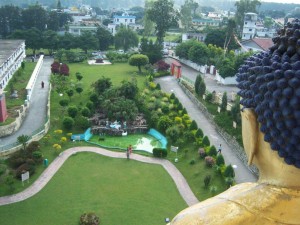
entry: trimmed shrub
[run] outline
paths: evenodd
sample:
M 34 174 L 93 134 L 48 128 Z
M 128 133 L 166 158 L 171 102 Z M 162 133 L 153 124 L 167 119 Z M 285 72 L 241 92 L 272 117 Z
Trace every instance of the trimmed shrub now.
M 75 118 L 78 112 L 78 108 L 75 106 L 72 106 L 68 107 L 68 115 L 73 118 Z
M 89 108 L 85 107 L 81 110 L 81 112 L 82 116 L 87 117 L 91 116 L 90 115 L 90 111 Z
M 94 213 L 84 213 L 84 214 L 80 216 L 80 225 L 98 225 L 100 224 L 100 220 L 98 216 Z
M 206 156 L 205 159 L 206 165 L 210 167 L 214 166 L 215 164 L 215 159 L 214 158 L 210 156 Z
M 90 127 L 90 122 L 87 118 L 83 116 L 80 116 L 75 119 L 75 123 L 76 127 L 80 128 L 85 130 L 86 129 Z
M 182 112 L 183 116 L 185 114 L 187 114 L 187 112 L 186 108 L 183 108 Z
M 157 90 L 161 90 L 161 87 L 159 83 L 157 83 L 156 88 Z
M 160 158 L 165 157 L 167 157 L 167 150 L 163 148 L 153 148 L 153 156 L 156 157 Z
M 216 163 L 219 167 L 220 166 L 225 164 L 225 162 L 224 158 L 222 154 L 218 154 L 216 159 Z
M 226 185 L 227 183 L 227 187 L 231 187 L 232 186 L 234 182 L 234 178 L 230 177 L 226 177 L 225 180 Z
M 187 130 L 187 132 L 186 130 L 183 134 L 184 138 L 187 142 L 191 142 L 195 141 L 195 137 L 193 133 L 193 132 Z
M 202 129 L 200 128 L 198 128 L 195 135 L 197 139 L 198 138 L 202 138 L 204 134 L 203 133 Z
M 208 137 L 206 136 L 205 135 L 202 141 L 202 144 L 205 146 L 210 146 L 210 142 Z
M 233 168 L 231 164 L 227 166 L 226 167 L 226 168 L 224 172 L 224 177 L 229 177 L 234 178 L 235 177 L 235 173 Z
M 42 160 L 43 154 L 42 156 L 42 152 L 38 151 L 34 151 L 32 154 L 33 158 L 39 161 L 41 158 Z
M 208 102 L 212 102 L 213 98 L 213 97 L 212 93 L 208 93 L 206 96 L 205 100 Z
M 173 92 L 170 96 L 170 99 L 175 99 L 175 94 Z
M 196 164 L 195 163 L 195 159 L 191 159 L 193 160 L 190 160 L 189 164 L 192 165 Z
M 72 129 L 72 128 L 74 124 L 75 123 L 73 118 L 69 117 L 65 117 L 63 120 L 63 124 L 64 128 L 66 128 L 68 130 Z
M 211 179 L 211 175 L 207 175 L 205 176 L 203 182 L 204 180 L 204 187 L 207 188 L 208 188 L 209 184 L 210 186 Z
M 216 156 L 217 155 L 217 151 L 214 145 L 213 145 L 209 148 L 208 155 L 211 156 Z
M 204 158 L 206 155 L 206 153 L 204 149 L 203 148 L 199 148 L 198 152 L 200 157 L 200 158 Z
M 197 130 L 198 128 L 197 124 L 195 120 L 193 120 L 189 127 L 189 130 Z

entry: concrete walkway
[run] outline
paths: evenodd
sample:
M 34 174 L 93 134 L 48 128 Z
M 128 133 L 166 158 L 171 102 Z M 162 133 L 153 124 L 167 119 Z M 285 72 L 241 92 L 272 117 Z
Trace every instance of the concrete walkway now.
M 39 192 L 51 179 L 60 168 L 67 159 L 74 154 L 81 152 L 92 152 L 106 156 L 116 158 L 121 158 L 125 159 L 126 157 L 125 153 L 119 152 L 115 152 L 107 150 L 97 147 L 75 147 L 64 151 L 61 155 L 57 157 L 33 184 L 22 192 L 12 195 L 8 196 L 0 197 L 0 206 L 18 202 L 25 200 L 31 197 Z M 145 163 L 149 163 L 162 165 L 165 170 L 167 171 L 174 181 L 181 195 L 185 201 L 189 206 L 196 204 L 198 201 L 197 199 L 191 190 L 185 179 L 182 175 L 172 163 L 167 160 L 150 157 L 147 157 L 136 154 L 131 154 L 130 159 L 140 161 Z
M 167 76 L 169 77 L 164 77 L 156 79 L 155 81 L 160 84 L 162 90 L 167 93 L 174 93 L 179 100 L 187 111 L 191 119 L 196 121 L 197 125 L 203 130 L 204 134 L 208 136 L 211 144 L 216 146 L 222 145 L 222 154 L 224 157 L 226 164 L 231 164 L 236 166 L 235 171 L 235 179 L 237 183 L 250 182 L 255 182 L 258 178 L 253 174 L 252 174 L 239 158 L 236 155 L 231 149 L 231 148 L 223 138 L 216 130 L 214 126 L 210 123 L 201 111 L 189 98 L 183 91 L 179 85 L 177 80 L 171 76 Z
M 30 102 L 30 106 L 29 111 L 22 124 L 19 130 L 11 135 L 4 137 L 0 137 L 0 145 L 8 145 L 17 142 L 17 138 L 22 135 L 26 135 L 30 136 L 44 124 L 46 119 L 48 98 L 51 70 L 51 65 L 53 61 L 53 58 L 45 57 L 39 73 L 37 77 L 36 82 L 33 89 L 32 96 Z M 41 84 L 42 80 L 45 84 L 44 88 L 41 88 Z

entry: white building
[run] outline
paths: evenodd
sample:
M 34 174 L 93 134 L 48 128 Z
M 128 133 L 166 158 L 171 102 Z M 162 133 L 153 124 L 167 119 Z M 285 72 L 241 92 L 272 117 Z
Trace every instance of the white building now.
M 0 89 L 4 89 L 13 75 L 21 66 L 21 64 L 23 60 L 26 56 L 25 51 L 25 41 L 23 40 L 0 40 L 0 47 L 1 45 L 0 52 Z
M 108 30 L 112 33 L 113 37 L 116 33 L 117 32 L 117 28 L 121 25 L 123 25 L 127 27 L 132 28 L 130 29 L 137 31 L 135 30 L 143 29 L 143 27 L 144 26 L 135 24 L 136 17 L 135 16 L 131 16 L 127 13 L 123 13 L 122 16 L 119 16 L 115 15 L 113 19 L 113 23 L 108 24 Z
M 242 40 L 246 40 L 251 39 L 255 36 L 256 32 L 256 23 L 258 18 L 256 13 L 245 13 L 243 29 L 242 38 Z
M 182 42 L 189 41 L 187 40 L 194 39 L 200 42 L 204 42 L 207 34 L 205 33 L 183 33 L 182 36 Z

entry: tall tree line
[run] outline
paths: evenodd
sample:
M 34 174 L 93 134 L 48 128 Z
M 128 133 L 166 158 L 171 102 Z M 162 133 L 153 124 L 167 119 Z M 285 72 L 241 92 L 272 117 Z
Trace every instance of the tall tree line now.
M 68 21 L 72 21 L 72 17 L 65 13 L 53 11 L 47 11 L 39 5 L 32 5 L 25 9 L 19 8 L 18 6 L 8 5 L 0 7 L 0 35 L 3 39 L 10 35 L 15 31 L 19 29 L 28 29 L 35 28 L 42 32 L 43 31 L 49 29 L 54 31 L 58 31 L 58 30 L 63 28 Z

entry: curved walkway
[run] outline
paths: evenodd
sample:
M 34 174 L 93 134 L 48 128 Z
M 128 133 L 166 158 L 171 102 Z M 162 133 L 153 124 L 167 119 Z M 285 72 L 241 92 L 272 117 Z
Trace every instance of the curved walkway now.
M 0 206 L 18 202 L 25 200 L 31 197 L 39 192 L 51 179 L 64 163 L 68 158 L 74 154 L 81 152 L 92 152 L 106 156 L 116 158 L 126 158 L 125 152 L 115 152 L 96 147 L 75 147 L 69 149 L 65 151 L 51 163 L 34 183 L 29 187 L 23 191 L 19 193 L 12 195 L 8 196 L 0 197 Z M 147 163 L 157 164 L 162 165 L 165 170 L 167 171 L 174 181 L 181 195 L 185 201 L 189 206 L 193 205 L 199 202 L 191 190 L 184 177 L 172 163 L 167 160 L 142 156 L 137 154 L 132 154 L 130 157 L 131 160 L 135 160 Z

